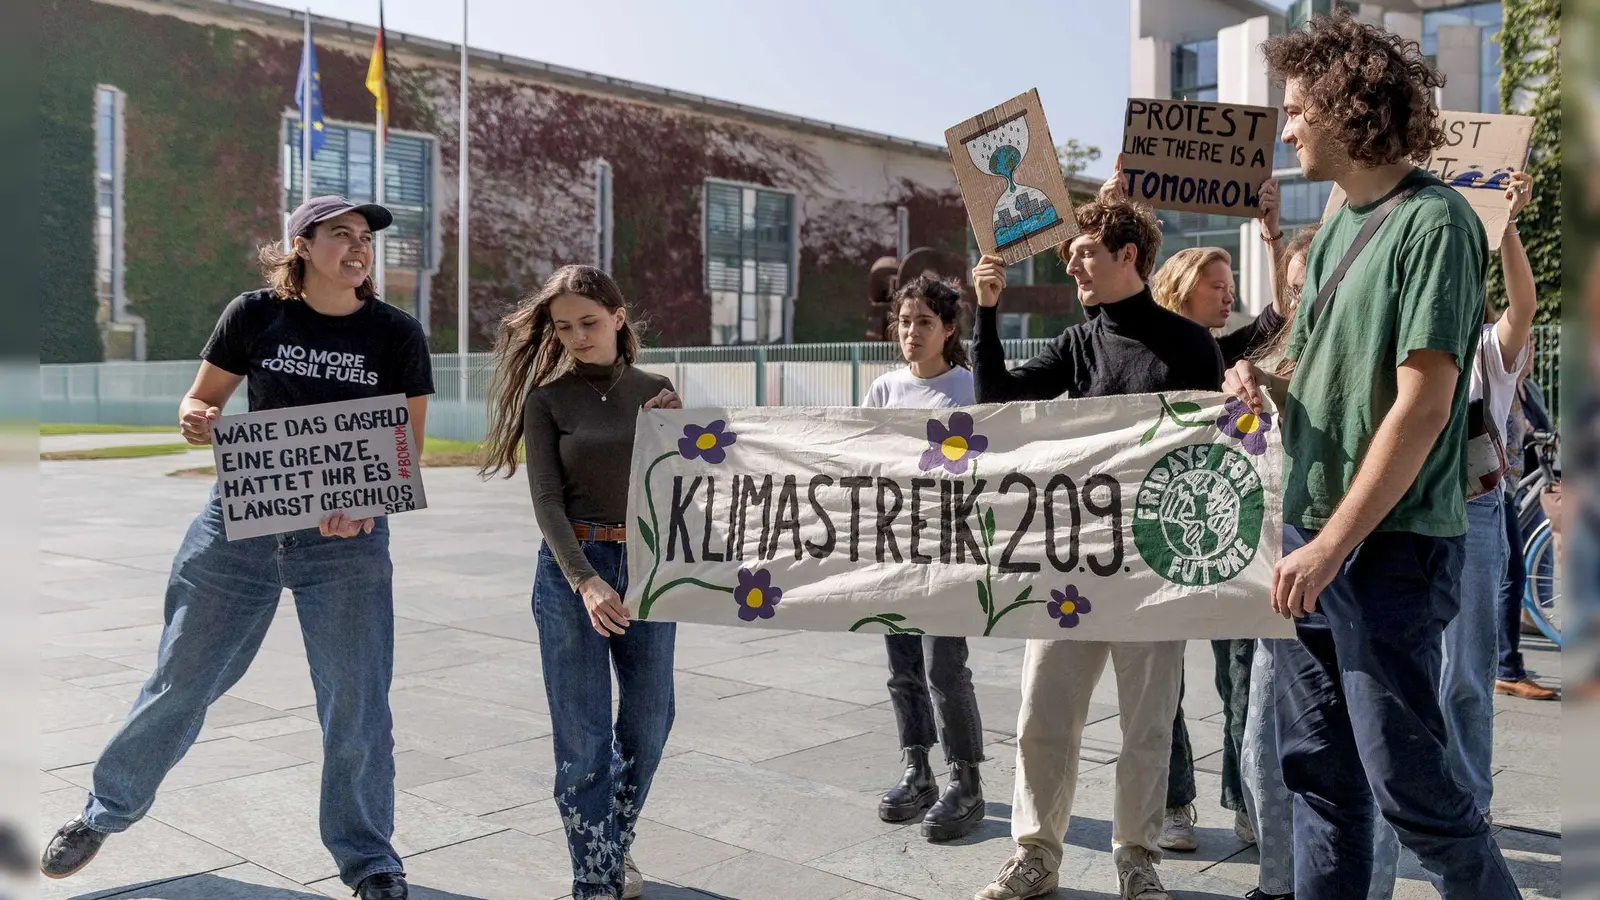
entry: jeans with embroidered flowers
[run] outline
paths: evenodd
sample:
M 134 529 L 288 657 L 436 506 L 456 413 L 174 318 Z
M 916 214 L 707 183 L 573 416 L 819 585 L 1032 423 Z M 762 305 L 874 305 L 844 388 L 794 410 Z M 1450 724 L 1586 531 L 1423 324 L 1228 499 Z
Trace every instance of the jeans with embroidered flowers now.
M 572 590 L 547 544 L 539 553 L 532 600 L 552 725 L 555 763 L 554 794 L 566 834 L 573 871 L 572 898 L 580 900 L 621 895 L 624 877 L 623 856 L 631 846 L 639 816 L 659 764 L 674 717 L 673 675 L 675 624 L 634 620 L 622 635 L 601 636 L 593 628 L 581 597 Z M 592 568 L 622 596 L 627 592 L 627 569 L 625 544 L 587 540 L 580 545 Z M 611 676 L 614 667 L 620 700 L 614 721 L 612 715 Z

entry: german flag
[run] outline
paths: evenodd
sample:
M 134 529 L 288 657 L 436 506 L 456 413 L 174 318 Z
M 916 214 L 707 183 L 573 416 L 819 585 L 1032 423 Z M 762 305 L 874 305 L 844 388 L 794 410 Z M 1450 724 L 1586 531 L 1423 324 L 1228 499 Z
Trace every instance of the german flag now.
M 386 37 L 382 4 L 380 0 L 380 26 L 375 40 L 371 59 L 365 82 L 366 87 L 375 98 L 377 118 L 383 131 L 383 137 L 386 141 L 389 124 L 389 109 L 387 83 Z

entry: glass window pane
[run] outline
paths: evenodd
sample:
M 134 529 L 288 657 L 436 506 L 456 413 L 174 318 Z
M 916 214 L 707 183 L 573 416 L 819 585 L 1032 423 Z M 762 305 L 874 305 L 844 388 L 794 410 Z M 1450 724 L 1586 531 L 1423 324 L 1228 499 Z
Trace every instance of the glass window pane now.
M 347 150 L 347 181 L 343 195 L 360 203 L 375 200 L 375 134 L 366 131 L 346 130 Z

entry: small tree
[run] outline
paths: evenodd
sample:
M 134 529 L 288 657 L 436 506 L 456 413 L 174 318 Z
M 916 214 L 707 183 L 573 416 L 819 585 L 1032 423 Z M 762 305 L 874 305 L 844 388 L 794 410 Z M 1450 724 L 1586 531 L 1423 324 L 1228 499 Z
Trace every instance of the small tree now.
M 1063 174 L 1069 178 L 1084 172 L 1091 163 L 1101 158 L 1103 152 L 1096 146 L 1084 145 L 1074 137 L 1056 148 Z

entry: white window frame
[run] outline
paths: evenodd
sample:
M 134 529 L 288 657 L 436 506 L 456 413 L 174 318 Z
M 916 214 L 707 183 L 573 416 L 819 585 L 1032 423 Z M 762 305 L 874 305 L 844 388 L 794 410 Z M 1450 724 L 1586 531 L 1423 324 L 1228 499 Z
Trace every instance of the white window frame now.
M 103 185 L 98 156 L 104 136 L 101 132 L 100 103 L 102 96 L 110 95 L 112 102 L 112 154 L 110 180 L 111 198 L 109 248 L 110 293 L 106 299 L 106 324 L 110 330 L 132 332 L 132 358 L 140 362 L 146 358 L 146 331 L 144 319 L 128 311 L 125 289 L 125 197 L 126 169 L 125 92 L 112 84 L 96 84 L 92 109 L 95 163 L 94 170 L 96 206 L 95 228 L 96 242 L 96 295 L 100 296 L 101 251 L 100 239 L 101 217 L 99 200 Z
M 793 341 L 794 305 L 798 290 L 800 247 L 800 194 L 794 187 L 774 186 L 723 178 L 707 177 L 702 185 L 701 208 L 701 270 L 703 281 L 709 269 L 709 186 L 716 184 L 739 189 L 789 195 L 790 199 L 790 246 L 786 292 L 781 299 L 783 305 L 779 343 L 787 344 Z M 708 297 L 714 293 L 707 282 L 703 286 Z M 743 303 L 742 298 L 739 304 L 742 318 Z M 741 292 L 740 297 L 747 296 Z

